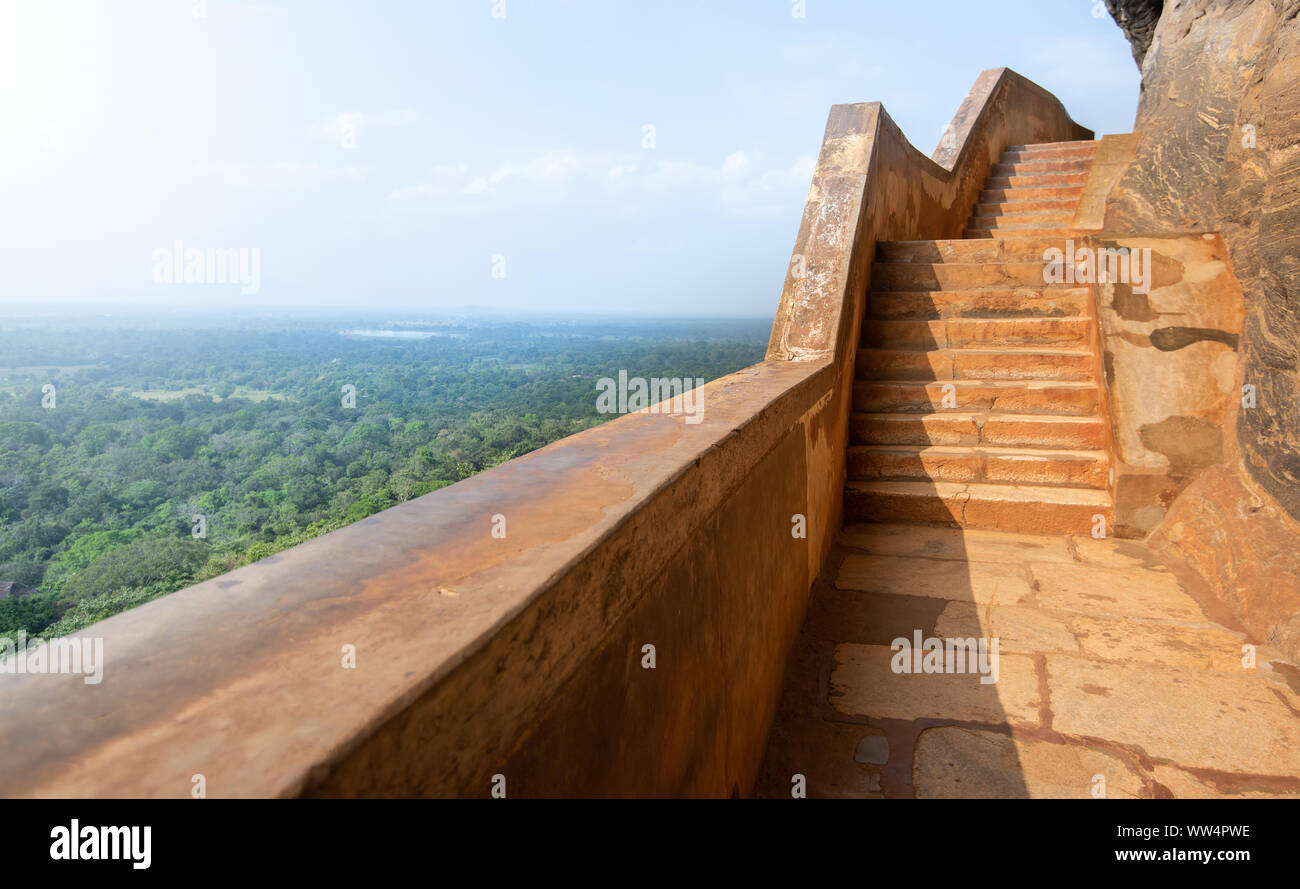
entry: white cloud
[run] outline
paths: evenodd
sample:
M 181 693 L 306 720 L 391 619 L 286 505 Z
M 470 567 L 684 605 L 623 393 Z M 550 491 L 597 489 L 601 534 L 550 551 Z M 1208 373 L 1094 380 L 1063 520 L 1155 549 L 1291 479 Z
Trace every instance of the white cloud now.
M 260 188 L 285 191 L 317 189 L 326 184 L 335 183 L 359 184 L 368 180 L 369 171 L 365 165 L 328 166 L 317 163 L 286 162 L 246 164 L 217 161 L 209 161 L 201 164 L 197 171 L 200 176 L 215 177 L 227 186 L 235 188 Z
M 625 177 L 629 177 L 635 175 L 640 169 L 638 164 L 632 163 L 614 163 L 608 170 L 606 174 L 606 179 L 608 183 L 613 184 L 623 181 Z
M 724 203 L 733 205 L 807 190 L 816 160 L 811 156 L 801 157 L 787 167 L 764 167 L 758 154 L 747 151 L 732 152 L 713 165 L 678 159 L 658 159 L 649 154 L 582 153 L 571 149 L 555 150 L 525 161 L 502 164 L 478 173 L 465 164 L 435 167 L 427 182 L 392 190 L 391 197 L 397 200 L 462 197 L 471 198 L 498 195 L 512 198 L 567 194 L 572 185 L 604 189 L 625 199 L 637 194 L 657 194 L 677 190 L 712 192 Z
M 441 198 L 457 192 L 462 189 L 469 173 L 469 167 L 465 163 L 455 165 L 442 165 L 434 167 L 430 181 L 416 185 L 394 189 L 390 196 L 395 199 L 405 200 Z
M 749 155 L 742 151 L 730 154 L 724 159 L 721 170 L 723 181 L 734 182 L 744 179 L 752 172 L 753 162 Z
M 551 152 L 521 164 L 507 164 L 499 167 L 486 176 L 473 179 L 464 188 L 465 194 L 477 194 L 497 191 L 498 187 L 508 183 L 522 183 L 526 185 L 545 188 L 564 184 L 584 171 L 584 159 L 572 150 L 560 150 Z
M 765 169 L 740 178 L 728 180 L 720 195 L 724 203 L 757 212 L 779 212 L 787 207 L 786 198 L 806 192 L 810 184 L 815 167 L 815 158 L 810 155 L 801 157 L 788 167 Z

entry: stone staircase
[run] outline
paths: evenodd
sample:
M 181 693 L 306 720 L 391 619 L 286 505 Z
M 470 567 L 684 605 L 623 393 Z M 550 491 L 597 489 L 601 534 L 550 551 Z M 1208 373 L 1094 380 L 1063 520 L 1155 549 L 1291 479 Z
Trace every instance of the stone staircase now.
M 961 239 L 880 243 L 873 267 L 856 366 L 845 503 L 846 521 L 933 523 L 1040 533 L 1086 533 L 1101 514 L 1110 528 L 1108 429 L 1103 417 L 1096 321 L 1086 287 L 1044 283 L 1044 249 L 1063 248 L 1098 142 L 1063 142 L 1009 147 L 993 170 Z

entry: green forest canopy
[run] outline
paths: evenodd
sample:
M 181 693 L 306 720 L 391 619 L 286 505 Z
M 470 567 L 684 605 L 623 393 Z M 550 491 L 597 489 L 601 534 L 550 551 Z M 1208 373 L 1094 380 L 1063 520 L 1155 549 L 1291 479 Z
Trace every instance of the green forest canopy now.
M 626 370 L 629 376 L 712 379 L 762 360 L 769 322 L 745 320 L 547 320 L 508 322 L 456 317 L 400 324 L 369 319 L 298 318 L 254 321 L 211 320 L 86 322 L 6 321 L 0 343 L 12 366 L 0 368 L 0 579 L 38 588 L 38 594 L 0 599 L 0 636 L 66 634 L 140 603 L 267 556 L 610 419 L 596 411 L 597 379 Z M 343 386 L 355 386 L 355 408 L 343 407 Z M 196 516 L 203 516 L 204 536 L 195 539 Z

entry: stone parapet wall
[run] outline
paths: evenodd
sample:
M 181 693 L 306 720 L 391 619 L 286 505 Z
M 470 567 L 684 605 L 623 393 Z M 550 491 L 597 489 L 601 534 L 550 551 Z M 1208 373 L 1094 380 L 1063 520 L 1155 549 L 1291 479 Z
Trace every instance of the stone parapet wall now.
M 832 527 L 826 526 L 843 459 L 832 420 L 834 374 L 826 362 L 765 362 L 704 386 L 702 422 L 667 414 L 630 414 L 267 559 L 103 621 L 78 634 L 104 638 L 104 682 L 90 687 L 77 676 L 8 676 L 0 707 L 0 794 L 12 795 L 186 797 L 199 773 L 210 796 L 383 795 L 487 796 L 494 774 L 503 774 L 513 795 L 628 793 L 718 795 L 746 789 L 758 764 L 788 651 Z M 655 646 L 656 669 L 641 669 L 646 644 Z M 792 534 L 796 513 L 807 518 L 807 537 Z M 343 666 L 351 645 L 356 668 Z

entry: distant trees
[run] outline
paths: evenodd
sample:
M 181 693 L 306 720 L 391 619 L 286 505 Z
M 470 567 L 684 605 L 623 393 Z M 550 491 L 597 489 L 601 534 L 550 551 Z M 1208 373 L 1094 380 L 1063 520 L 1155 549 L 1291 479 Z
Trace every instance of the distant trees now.
M 62 584 L 62 597 L 76 601 L 128 589 L 158 584 L 173 586 L 188 582 L 207 560 L 208 548 L 204 542 L 185 538 L 152 537 L 139 539 L 108 550 L 98 555 L 84 568 L 67 577 Z
M 20 451 L 30 447 L 42 452 L 50 447 L 52 442 L 52 437 L 46 429 L 34 422 L 14 421 L 0 421 L 0 453 Z
M 190 459 L 200 444 L 206 443 L 207 436 L 197 428 L 183 425 L 170 425 L 145 438 L 143 446 L 165 460 Z
M 417 341 L 341 337 L 334 322 L 175 329 L 151 324 L 135 329 L 78 328 L 73 324 L 0 327 L 0 350 L 35 366 L 58 355 L 60 364 L 85 366 L 57 372 L 58 408 L 40 406 L 45 372 L 0 382 L 0 579 L 36 587 L 40 593 L 0 602 L 0 632 L 65 633 L 189 584 L 214 576 L 447 485 L 609 418 L 595 412 L 595 379 L 626 369 L 631 376 L 714 377 L 761 360 L 767 325 L 736 322 L 463 326 L 451 337 Z M 342 386 L 357 386 L 356 407 L 341 406 Z M 190 536 L 196 514 L 203 516 L 203 538 Z
M 64 547 L 48 561 L 42 588 L 46 591 L 61 593 L 67 580 L 86 568 L 101 557 L 140 538 L 144 532 L 139 529 L 88 531 L 66 539 Z

